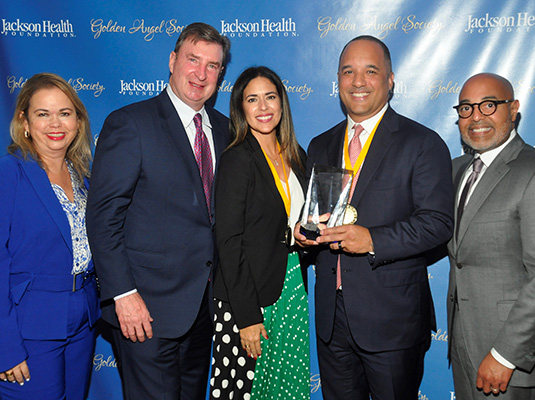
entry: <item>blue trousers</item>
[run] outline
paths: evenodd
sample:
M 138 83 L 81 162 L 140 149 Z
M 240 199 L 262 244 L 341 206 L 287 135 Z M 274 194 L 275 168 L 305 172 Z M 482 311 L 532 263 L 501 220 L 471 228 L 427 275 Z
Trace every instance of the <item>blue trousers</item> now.
M 335 322 L 333 336 L 330 342 L 326 343 L 317 337 L 317 348 L 321 379 L 322 391 L 324 400 L 339 400 L 343 399 L 360 400 L 369 400 L 371 395 L 372 400 L 417 400 L 419 386 L 423 376 L 424 359 L 425 353 L 429 346 L 428 341 L 407 349 L 379 352 L 369 352 L 361 348 L 353 339 L 347 321 L 342 292 L 337 292 Z
M 166 338 L 154 337 L 143 342 L 133 342 L 125 338 L 117 327 L 112 329 L 114 348 L 122 381 L 124 400 L 204 400 L 206 396 L 212 339 L 213 325 L 209 311 L 208 290 L 206 291 L 200 310 L 194 324 L 186 334 L 177 338 Z
M 75 400 L 82 400 L 86 398 L 91 370 L 96 337 L 95 330 L 89 327 L 86 300 L 83 290 L 70 294 L 67 334 L 67 338 L 59 340 L 25 340 L 24 344 L 29 355 L 27 361 L 31 378 L 21 386 L 17 383 L 6 382 L 0 381 L 0 400 L 56 400 L 60 399 Z

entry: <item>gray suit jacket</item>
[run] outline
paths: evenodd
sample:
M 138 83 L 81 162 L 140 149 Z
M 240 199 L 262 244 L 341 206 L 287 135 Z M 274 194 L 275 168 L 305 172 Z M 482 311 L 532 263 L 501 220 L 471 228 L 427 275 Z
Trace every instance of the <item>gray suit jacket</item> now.
M 518 367 L 509 383 L 516 386 L 531 386 L 535 384 L 533 369 L 535 362 L 535 150 L 529 146 L 517 135 L 503 150 L 485 172 L 475 189 L 464 211 L 457 238 L 453 237 L 448 245 L 450 260 L 450 278 L 448 294 L 448 328 L 451 340 L 453 318 L 460 318 L 463 336 L 472 365 L 477 370 L 482 360 L 493 347 L 506 359 Z M 457 192 L 463 174 L 472 160 L 471 156 L 463 156 L 454 160 L 453 169 L 454 182 Z M 455 306 L 456 297 L 459 305 Z

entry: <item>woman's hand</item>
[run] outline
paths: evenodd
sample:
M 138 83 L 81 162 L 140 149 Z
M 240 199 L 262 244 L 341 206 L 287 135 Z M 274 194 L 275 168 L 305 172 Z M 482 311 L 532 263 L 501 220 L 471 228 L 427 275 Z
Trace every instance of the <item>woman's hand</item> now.
M 301 247 L 307 247 L 317 245 L 320 243 L 316 240 L 312 240 L 308 239 L 300 232 L 301 225 L 300 221 L 295 225 L 293 234 L 297 244 Z M 323 214 L 319 217 L 319 222 L 317 226 L 320 231 L 327 228 L 325 223 L 329 220 L 331 213 L 327 213 Z
M 259 322 L 259 324 L 252 325 L 242 329 L 240 329 L 240 335 L 242 347 L 246 350 L 248 355 L 256 360 L 261 354 L 260 336 L 262 336 L 267 340 L 269 339 L 265 328 L 263 324 Z
M 10 369 L 0 373 L 0 379 L 14 383 L 16 382 L 22 386 L 25 382 L 30 380 L 30 374 L 28 366 L 25 360 L 21 363 Z

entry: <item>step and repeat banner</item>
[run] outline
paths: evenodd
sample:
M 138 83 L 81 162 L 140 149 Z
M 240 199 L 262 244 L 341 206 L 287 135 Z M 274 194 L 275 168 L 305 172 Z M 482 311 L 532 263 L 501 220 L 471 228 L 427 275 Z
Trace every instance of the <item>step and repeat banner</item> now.
M 39 72 L 54 72 L 66 78 L 76 90 L 89 111 L 93 135 L 97 139 L 105 117 L 119 107 L 157 95 L 166 87 L 169 78 L 168 58 L 181 31 L 192 22 L 201 21 L 211 24 L 232 41 L 231 59 L 214 100 L 216 108 L 228 116 L 230 93 L 240 72 L 251 65 L 267 65 L 281 76 L 288 92 L 299 142 L 305 149 L 312 138 L 345 118 L 339 101 L 336 72 L 339 55 L 344 45 L 355 36 L 366 34 L 381 38 L 391 50 L 395 82 L 395 92 L 391 104 L 395 110 L 437 131 L 446 142 L 454 158 L 462 153 L 454 109 L 462 84 L 471 74 L 486 71 L 502 74 L 514 85 L 522 116 L 518 132 L 529 144 L 535 143 L 535 0 L 511 0 L 500 2 L 452 0 L 443 1 L 403 0 L 366 1 L 282 0 L 241 2 L 194 0 L 153 0 L 149 2 L 121 0 L 55 1 L 28 0 L 0 1 L 0 153 L 4 154 L 9 141 L 9 126 L 17 94 L 28 78 Z M 438 331 L 432 334 L 432 345 L 427 355 L 420 399 L 433 400 L 456 399 L 446 357 L 448 336 L 445 311 L 448 267 L 445 259 L 428 268 L 438 319 Z M 120 382 L 113 353 L 105 331 L 98 337 L 89 399 L 122 399 Z M 311 399 L 321 400 L 321 384 L 315 351 L 315 334 L 312 329 Z M 314 297 L 310 295 L 312 328 L 314 324 Z M 314 286 L 314 271 L 312 267 L 309 272 L 310 288 Z

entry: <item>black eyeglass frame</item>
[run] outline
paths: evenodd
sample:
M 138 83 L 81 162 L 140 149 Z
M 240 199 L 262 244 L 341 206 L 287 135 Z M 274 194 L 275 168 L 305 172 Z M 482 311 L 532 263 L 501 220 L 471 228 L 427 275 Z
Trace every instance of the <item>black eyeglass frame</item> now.
M 471 117 L 475 109 L 475 106 L 477 106 L 480 113 L 485 116 L 489 116 L 493 115 L 496 111 L 498 107 L 498 105 L 503 104 L 514 102 L 516 100 L 512 100 L 508 99 L 510 100 L 486 100 L 479 103 L 463 103 L 452 107 L 457 111 L 459 118 L 466 119 Z M 489 114 L 484 113 L 481 108 L 481 105 L 485 103 L 493 103 L 495 107 L 493 111 Z M 459 110 L 459 108 L 465 106 L 469 106 L 471 107 L 471 111 L 469 115 L 465 116 L 461 116 Z

